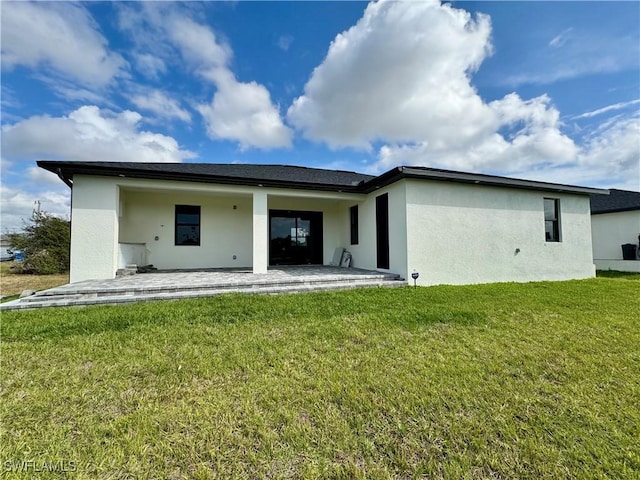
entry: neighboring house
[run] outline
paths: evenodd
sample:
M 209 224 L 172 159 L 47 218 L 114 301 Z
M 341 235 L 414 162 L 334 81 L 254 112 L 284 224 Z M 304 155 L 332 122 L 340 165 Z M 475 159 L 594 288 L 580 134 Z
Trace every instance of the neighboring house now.
M 294 264 L 330 264 L 336 248 L 344 247 L 352 253 L 354 267 L 396 273 L 408 279 L 417 270 L 420 284 L 460 284 L 507 281 L 557 280 L 594 277 L 590 223 L 589 194 L 608 193 L 604 190 L 418 167 L 397 167 L 377 177 L 350 172 L 277 165 L 173 164 L 39 161 L 37 165 L 58 175 L 72 190 L 71 282 L 99 278 L 113 278 L 118 268 L 127 263 L 152 264 L 161 269 L 188 269 L 222 267 L 250 268 L 256 274 L 265 273 L 269 265 Z
M 591 199 L 593 258 L 597 269 L 640 272 L 640 263 L 638 255 L 638 245 L 640 234 L 640 192 L 610 189 L 610 196 L 592 195 Z M 635 260 L 623 260 L 623 251 L 622 246 L 631 244 L 635 245 Z
M 10 253 L 12 250 L 12 245 L 10 240 L 8 236 L 2 235 L 0 238 L 0 259 L 5 260 L 13 259 L 13 255 Z

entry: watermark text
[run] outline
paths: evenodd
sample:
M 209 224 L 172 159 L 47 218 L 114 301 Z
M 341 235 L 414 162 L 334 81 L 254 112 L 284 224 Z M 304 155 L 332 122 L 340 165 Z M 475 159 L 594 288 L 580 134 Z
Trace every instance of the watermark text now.
M 1 462 L 5 472 L 60 472 L 73 472 L 77 471 L 78 462 L 70 460 L 46 460 L 42 461 L 34 460 L 9 460 Z

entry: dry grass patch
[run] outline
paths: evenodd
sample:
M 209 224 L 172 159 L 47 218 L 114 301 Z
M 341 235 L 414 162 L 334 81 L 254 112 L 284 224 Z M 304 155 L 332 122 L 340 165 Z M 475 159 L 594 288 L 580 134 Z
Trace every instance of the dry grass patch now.
M 5 262 L 0 265 L 0 297 L 5 297 L 18 295 L 25 290 L 29 290 L 40 291 L 69 283 L 69 277 L 68 273 L 63 274 L 41 275 L 33 275 L 15 274 L 10 271 L 11 262 Z

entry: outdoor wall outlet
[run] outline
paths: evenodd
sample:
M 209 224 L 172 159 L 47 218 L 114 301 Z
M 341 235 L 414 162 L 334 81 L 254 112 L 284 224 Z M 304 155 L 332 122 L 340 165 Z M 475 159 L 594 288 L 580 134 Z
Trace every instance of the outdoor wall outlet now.
M 160 240 L 159 239 L 159 236 L 155 236 L 154 239 L 156 241 Z
M 235 256 L 234 254 L 232 258 L 234 259 L 232 260 L 234 260 L 238 259 L 237 258 L 236 254 Z

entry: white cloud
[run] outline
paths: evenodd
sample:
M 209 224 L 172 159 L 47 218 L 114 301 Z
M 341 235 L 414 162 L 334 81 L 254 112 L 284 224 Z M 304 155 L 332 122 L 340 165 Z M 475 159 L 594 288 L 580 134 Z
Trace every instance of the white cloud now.
M 278 40 L 277 44 L 280 49 L 284 51 L 288 51 L 294 39 L 291 35 L 281 35 Z
M 211 104 L 198 105 L 198 110 L 206 121 L 208 135 L 213 138 L 236 140 L 239 144 L 242 151 L 252 147 L 267 149 L 278 147 L 289 147 L 291 143 L 291 131 L 282 123 L 278 110 L 272 105 L 269 92 L 265 87 L 254 82 L 248 83 L 237 82 L 231 75 L 225 80 L 222 76 L 218 76 L 217 84 L 218 89 L 214 96 Z
M 95 106 L 84 106 L 63 117 L 35 116 L 2 128 L 2 152 L 9 158 L 32 159 L 40 156 L 75 161 L 179 162 L 195 156 L 191 151 L 181 149 L 176 140 L 171 137 L 138 129 L 142 117 L 138 112 L 124 111 L 118 114 L 103 110 Z
M 54 77 L 40 73 L 34 73 L 33 77 L 49 87 L 58 97 L 71 102 L 79 102 L 105 105 L 110 103 L 100 90 L 92 90 L 80 87 L 72 81 Z
M 14 231 L 22 229 L 22 219 L 30 218 L 35 200 L 39 200 L 44 210 L 59 216 L 69 216 L 69 190 L 56 176 L 37 167 L 29 167 L 18 175 L 18 169 L 38 158 L 57 159 L 76 161 L 178 162 L 195 156 L 192 152 L 182 149 L 172 137 L 146 131 L 140 129 L 141 116 L 137 112 L 125 111 L 118 114 L 91 106 L 84 106 L 63 117 L 36 116 L 2 127 L 2 211 L 2 229 Z
M 612 111 L 624 109 L 630 106 L 640 103 L 640 99 L 636 99 L 631 101 L 625 102 L 621 102 L 603 107 L 599 109 L 592 111 L 586 112 L 582 114 L 572 117 L 574 119 L 590 118 L 596 116 Z
M 335 38 L 323 63 L 316 68 L 305 88 L 305 94 L 295 100 L 288 112 L 288 119 L 310 139 L 327 143 L 331 148 L 348 147 L 372 149 L 374 143 L 381 142 L 376 162 L 367 169 L 372 173 L 378 173 L 398 165 L 422 165 L 461 170 L 514 172 L 531 165 L 544 164 L 560 165 L 575 158 L 579 150 L 572 140 L 562 133 L 559 113 L 546 94 L 526 101 L 514 93 L 489 103 L 484 102 L 471 83 L 471 76 L 491 51 L 489 18 L 481 15 L 474 19 L 467 12 L 434 2 L 380 2 L 368 5 L 363 17 L 355 26 Z
M 542 85 L 594 74 L 608 74 L 637 69 L 637 64 L 640 53 L 640 44 L 637 27 L 633 32 L 613 33 L 603 30 L 580 31 L 575 29 L 560 35 L 554 45 L 549 44 L 550 48 L 541 48 L 530 45 L 519 58 L 510 65 L 511 72 L 503 71 L 501 77 L 497 80 L 500 84 L 514 87 L 535 84 Z
M 146 48 L 156 43 L 162 43 L 164 49 L 161 53 L 170 59 L 174 53 L 166 51 L 168 42 L 179 54 L 185 67 L 210 83 L 217 89 L 210 103 L 196 105 L 205 122 L 207 133 L 211 138 L 238 142 L 242 150 L 253 148 L 267 149 L 291 146 L 292 131 L 282 122 L 278 106 L 273 104 L 267 88 L 256 82 L 239 82 L 229 66 L 233 55 L 231 47 L 217 36 L 210 27 L 194 20 L 189 9 L 170 5 L 144 3 L 140 10 L 121 7 L 120 27 L 131 33 L 137 44 Z
M 379 153 L 379 161 L 370 170 L 378 174 L 380 167 L 390 168 L 396 165 L 421 165 L 470 171 L 486 171 L 526 179 L 575 185 L 584 185 L 640 191 L 640 117 L 619 117 L 607 123 L 604 128 L 596 128 L 582 147 L 578 147 L 566 137 L 557 138 L 557 130 L 547 129 L 535 138 L 530 135 L 519 135 L 511 144 L 498 135 L 488 137 L 486 141 L 470 150 L 458 151 L 444 150 L 436 153 L 423 144 L 382 146 Z
M 166 93 L 156 89 L 146 89 L 131 97 L 132 103 L 141 109 L 149 111 L 163 118 L 176 118 L 188 123 L 192 120 L 189 112 L 181 107 L 178 101 L 168 96 Z
M 638 114 L 624 116 L 617 116 L 607 121 L 595 128 L 588 134 L 585 142 L 574 155 L 565 162 L 557 164 L 549 163 L 531 164 L 510 173 L 515 177 L 577 185 L 590 185 L 605 188 L 618 188 L 622 189 L 640 191 L 640 118 Z
M 572 32 L 573 28 L 567 28 L 555 37 L 549 42 L 548 46 L 554 48 L 559 48 L 563 46 L 568 41 L 570 37 L 570 33 Z
M 147 53 L 134 53 L 133 57 L 136 68 L 138 71 L 148 78 L 155 80 L 159 79 L 161 75 L 165 74 L 167 71 L 167 67 L 164 61 L 160 58 L 154 55 Z
M 191 63 L 202 76 L 215 84 L 217 90 L 210 104 L 202 104 L 197 107 L 207 125 L 207 132 L 211 138 L 238 141 L 242 150 L 254 147 L 265 149 L 280 147 L 289 147 L 291 143 L 291 132 L 282 122 L 278 109 L 271 101 L 270 94 L 264 86 L 254 82 L 247 83 L 238 81 L 227 65 L 232 55 L 230 47 L 217 41 L 215 35 L 208 27 L 198 24 L 189 18 L 177 17 L 169 22 L 170 35 L 187 61 Z
M 180 14 L 176 14 L 169 16 L 166 26 L 167 31 L 174 44 L 178 47 L 184 59 L 197 69 L 226 68 L 227 64 L 232 56 L 232 52 L 230 47 L 224 43 L 219 41 L 212 30 L 206 26 L 197 23 L 191 19 Z
M 61 77 L 74 80 L 84 85 L 98 87 L 107 85 L 115 77 L 125 72 L 128 63 L 119 55 L 108 51 L 106 40 L 85 8 L 78 4 L 62 2 L 2 2 L 2 68 L 10 70 L 19 64 L 31 68 L 46 67 Z
M 44 190 L 39 190 L 35 188 L 22 189 L 8 186 L 4 184 L 0 185 L 0 197 L 2 205 L 2 233 L 9 232 L 17 232 L 22 230 L 24 224 L 31 216 L 38 200 L 40 203 L 41 209 L 57 216 L 68 219 L 70 212 L 70 196 L 69 189 L 59 181 L 61 187 Z
M 640 190 L 640 116 L 636 115 L 629 117 L 621 118 L 603 130 L 598 130 L 586 143 L 583 150 L 578 158 L 579 163 L 587 169 L 595 168 L 602 172 L 604 177 L 621 178 L 626 177 L 636 188 Z
M 399 142 L 427 141 L 436 143 L 481 135 L 495 123 L 490 110 L 482 101 L 469 81 L 469 74 L 476 70 L 491 50 L 489 39 L 491 30 L 489 17 L 482 15 L 473 18 L 465 11 L 431 2 L 381 2 L 369 4 L 363 16 L 354 27 L 336 36 L 323 63 L 316 68 L 305 87 L 305 94 L 296 99 L 288 111 L 288 120 L 310 139 L 324 142 L 334 148 L 346 146 L 368 148 L 376 140 Z
M 16 95 L 15 91 L 11 88 L 4 84 L 0 88 L 0 98 L 3 116 L 6 114 L 6 109 L 18 109 L 22 107 L 22 102 Z
M 70 189 L 54 174 L 43 169 L 33 166 L 20 174 L 20 179 L 16 173 L 11 172 L 12 180 L 18 180 L 18 184 L 8 186 L 4 180 L 0 188 L 0 195 L 2 203 L 2 233 L 22 231 L 25 222 L 30 218 L 37 202 L 39 202 L 41 210 L 66 219 L 70 218 Z
M 27 178 L 31 184 L 43 185 L 47 184 L 52 185 L 59 187 L 62 183 L 59 177 L 55 174 L 49 171 L 36 166 L 31 166 L 26 171 Z

